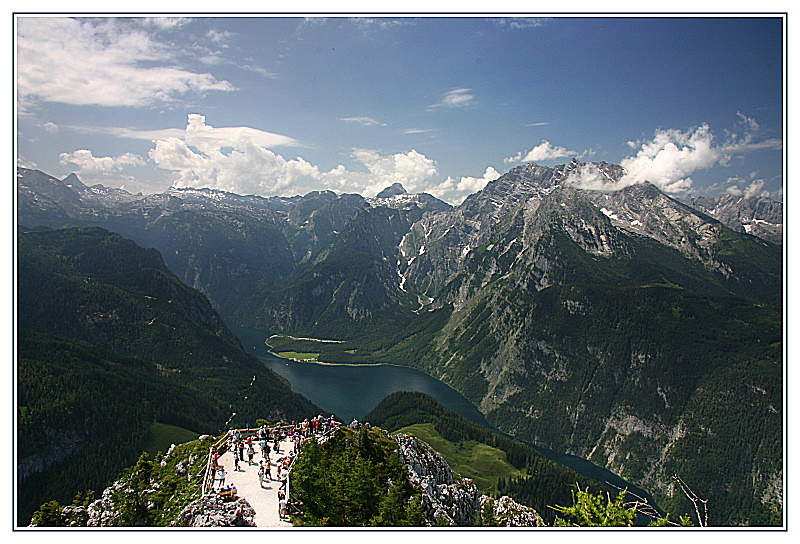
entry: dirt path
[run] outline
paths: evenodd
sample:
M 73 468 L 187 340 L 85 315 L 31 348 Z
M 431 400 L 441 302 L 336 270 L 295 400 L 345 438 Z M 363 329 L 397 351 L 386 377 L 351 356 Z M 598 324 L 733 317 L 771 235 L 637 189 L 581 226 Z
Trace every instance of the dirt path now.
M 227 451 L 219 458 L 219 462 L 224 468 L 226 472 L 225 485 L 232 484 L 236 486 L 238 496 L 245 498 L 256 512 L 255 523 L 257 527 L 290 527 L 291 523 L 279 519 L 278 492 L 282 482 L 265 480 L 263 487 L 259 483 L 258 473 L 261 456 L 260 449 L 256 444 L 255 448 L 254 463 L 250 466 L 246 460 L 239 463 L 240 471 L 234 470 L 234 457 L 232 452 Z M 281 453 L 270 452 L 271 472 L 274 479 L 276 476 L 276 461 L 284 456 L 294 448 L 291 440 L 283 440 L 281 444 Z M 247 456 L 245 448 L 245 460 Z

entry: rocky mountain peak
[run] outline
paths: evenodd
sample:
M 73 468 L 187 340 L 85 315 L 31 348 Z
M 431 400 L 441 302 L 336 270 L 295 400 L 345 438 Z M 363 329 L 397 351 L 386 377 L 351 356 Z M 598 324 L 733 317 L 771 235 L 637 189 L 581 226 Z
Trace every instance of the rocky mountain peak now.
M 400 182 L 396 182 L 390 186 L 386 188 L 376 195 L 376 198 L 380 199 L 383 198 L 393 198 L 391 197 L 407 194 L 407 192 Z
M 71 173 L 63 179 L 62 183 L 68 187 L 74 190 L 79 191 L 87 187 L 83 184 L 75 173 Z

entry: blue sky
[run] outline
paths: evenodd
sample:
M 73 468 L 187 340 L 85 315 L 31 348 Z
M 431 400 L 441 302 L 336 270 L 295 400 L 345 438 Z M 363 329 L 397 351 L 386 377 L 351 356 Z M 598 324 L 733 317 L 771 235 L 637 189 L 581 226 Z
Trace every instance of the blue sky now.
M 17 164 L 62 177 L 73 171 L 87 184 L 101 183 L 135 192 L 161 192 L 172 186 L 212 187 L 244 194 L 290 195 L 325 189 L 371 196 L 397 180 L 411 192 L 426 191 L 455 204 L 511 168 L 530 161 L 550 166 L 577 159 L 622 164 L 628 172 L 620 186 L 649 180 L 674 196 L 732 193 L 783 198 L 783 21 L 780 17 L 754 18 L 693 17 L 683 18 L 587 16 L 547 17 L 243 17 L 73 18 L 18 15 L 16 21 Z M 612 190 L 589 169 L 574 184 Z

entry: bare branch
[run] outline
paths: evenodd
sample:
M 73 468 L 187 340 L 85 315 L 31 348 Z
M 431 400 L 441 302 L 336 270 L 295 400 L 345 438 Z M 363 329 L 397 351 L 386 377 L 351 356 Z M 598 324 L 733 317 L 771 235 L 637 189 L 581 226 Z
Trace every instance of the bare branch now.
M 609 482 L 605 483 L 621 492 L 623 491 L 626 493 L 626 497 L 631 496 L 636 500 L 624 503 L 626 507 L 635 509 L 639 513 L 654 521 L 662 519 L 661 515 L 658 512 L 649 502 L 647 499 L 639 496 L 626 488 L 623 489 Z M 681 525 L 668 519 L 667 524 L 671 526 L 679 526 Z
M 687 486 L 683 480 L 676 475 L 672 475 L 672 479 L 676 481 L 687 498 L 693 503 L 698 520 L 698 524 L 702 527 L 708 527 L 708 520 L 707 499 L 701 499 Z M 703 515 L 701 518 L 700 507 L 697 505 L 702 505 Z

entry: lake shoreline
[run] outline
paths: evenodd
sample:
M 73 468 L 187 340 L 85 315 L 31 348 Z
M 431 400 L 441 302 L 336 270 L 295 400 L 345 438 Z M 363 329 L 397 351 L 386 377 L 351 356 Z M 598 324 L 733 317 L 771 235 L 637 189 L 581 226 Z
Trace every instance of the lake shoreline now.
M 296 361 L 279 357 L 269 350 L 264 339 L 266 333 L 242 327 L 229 325 L 230 329 L 239 337 L 246 349 L 261 360 L 263 364 L 290 382 L 293 391 L 301 394 L 322 408 L 337 415 L 346 423 L 350 418 L 360 420 L 393 391 L 416 391 L 430 395 L 446 407 L 468 420 L 533 447 L 547 458 L 595 480 L 604 481 L 621 489 L 627 488 L 646 499 L 663 514 L 655 501 L 648 492 L 624 480 L 614 473 L 583 458 L 550 450 L 504 432 L 489 423 L 485 416 L 459 392 L 441 381 L 413 367 L 387 363 L 329 363 L 317 361 Z M 246 345 L 252 345 L 254 349 L 248 349 Z

